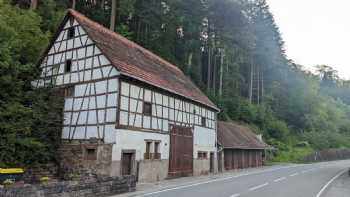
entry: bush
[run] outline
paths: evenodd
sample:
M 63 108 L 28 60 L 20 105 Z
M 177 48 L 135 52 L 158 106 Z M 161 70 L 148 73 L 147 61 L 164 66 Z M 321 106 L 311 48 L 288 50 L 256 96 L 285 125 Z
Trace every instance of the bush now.
M 323 131 L 315 132 L 317 131 L 314 131 L 310 132 L 305 132 L 303 136 L 305 140 L 309 142 L 311 146 L 318 150 L 320 150 L 332 148 L 336 148 L 349 147 L 350 145 L 350 138 L 340 134 L 337 132 Z
M 273 147 L 277 148 L 275 153 L 274 154 L 273 162 L 300 162 L 308 155 L 314 152 L 314 150 L 310 147 L 297 147 L 290 145 L 284 144 L 279 142 Z
M 289 129 L 286 123 L 282 121 L 278 120 L 272 120 L 266 123 L 266 130 L 270 137 L 286 142 L 289 134 Z

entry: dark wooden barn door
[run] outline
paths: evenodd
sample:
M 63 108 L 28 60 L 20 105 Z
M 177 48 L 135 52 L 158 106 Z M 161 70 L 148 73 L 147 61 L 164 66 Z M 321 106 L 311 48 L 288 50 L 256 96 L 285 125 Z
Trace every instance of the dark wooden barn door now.
M 189 127 L 173 126 L 170 133 L 170 148 L 169 171 L 169 177 L 190 176 L 193 174 L 193 137 L 192 128 Z
M 232 169 L 231 164 L 232 166 L 231 160 L 232 162 L 232 155 L 230 150 L 224 150 L 224 162 L 225 170 L 230 170 Z
M 238 169 L 244 168 L 244 159 L 243 150 L 237 150 L 237 154 L 238 164 L 237 168 L 238 166 Z
M 223 154 L 222 151 L 220 152 L 218 152 L 218 158 L 217 156 L 218 162 L 218 171 L 221 172 L 223 171 L 222 154 Z
M 210 154 L 210 173 L 213 173 L 214 171 L 214 154 L 212 151 Z
M 133 166 L 133 162 L 134 158 L 133 153 L 127 152 L 123 153 L 122 154 L 122 175 L 131 175 L 132 173 Z

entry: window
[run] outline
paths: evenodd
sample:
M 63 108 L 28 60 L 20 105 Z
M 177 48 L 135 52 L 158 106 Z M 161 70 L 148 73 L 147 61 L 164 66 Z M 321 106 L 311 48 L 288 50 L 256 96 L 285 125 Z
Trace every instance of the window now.
M 75 91 L 74 86 L 67 86 L 69 87 L 65 88 L 65 97 L 73 97 L 74 95 L 74 89 Z
M 143 109 L 143 114 L 146 116 L 151 116 L 152 114 L 152 104 L 148 102 L 144 102 Z
M 70 39 L 74 38 L 75 36 L 75 28 L 73 27 L 71 27 L 68 29 L 68 33 L 67 38 Z
M 144 159 L 151 159 L 151 153 L 150 155 L 151 146 L 152 142 L 150 141 L 146 141 L 146 151 L 144 155 Z
M 155 142 L 154 145 L 154 159 L 160 159 L 159 147 L 160 143 L 161 142 Z
M 201 117 L 201 125 L 204 127 L 206 127 L 206 118 L 205 117 Z
M 71 72 L 71 68 L 72 62 L 71 60 L 66 60 L 65 67 L 65 72 Z
M 159 146 L 160 142 L 155 142 L 154 151 L 154 153 L 159 153 Z
M 207 159 L 207 152 L 198 151 L 198 159 Z
M 86 160 L 95 160 L 97 159 L 96 148 L 87 148 L 86 151 Z
M 144 155 L 144 159 L 147 160 L 160 159 L 161 157 L 161 155 L 159 151 L 160 145 L 160 141 L 148 140 L 150 141 L 146 141 L 146 149 Z M 152 147 L 152 145 L 154 145 L 153 148 L 155 149 L 151 149 Z M 152 153 L 151 150 L 154 150 Z

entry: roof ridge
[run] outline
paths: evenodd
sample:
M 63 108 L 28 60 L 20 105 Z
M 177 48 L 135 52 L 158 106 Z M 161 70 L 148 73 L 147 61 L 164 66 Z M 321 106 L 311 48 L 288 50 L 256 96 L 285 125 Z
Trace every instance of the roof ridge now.
M 218 140 L 222 143 L 229 143 L 225 145 L 227 146 L 238 147 L 242 147 L 247 146 L 245 147 L 264 148 L 269 147 L 269 146 L 266 142 L 258 140 L 255 133 L 252 130 L 248 125 L 243 125 L 236 121 L 231 121 L 233 120 L 229 121 L 218 121 Z M 230 142 L 226 141 L 220 141 L 224 138 L 223 137 L 232 138 Z
M 72 16 L 77 17 L 83 20 L 96 26 L 100 27 L 99 30 L 109 34 L 113 36 L 117 39 L 132 47 L 134 47 L 140 50 L 144 53 L 157 60 L 174 69 L 178 72 L 182 72 L 178 67 L 166 60 L 160 57 L 149 50 L 130 40 L 121 35 L 116 32 L 113 31 L 94 21 L 87 17 L 83 14 L 73 9 L 68 9 L 68 14 L 69 12 Z

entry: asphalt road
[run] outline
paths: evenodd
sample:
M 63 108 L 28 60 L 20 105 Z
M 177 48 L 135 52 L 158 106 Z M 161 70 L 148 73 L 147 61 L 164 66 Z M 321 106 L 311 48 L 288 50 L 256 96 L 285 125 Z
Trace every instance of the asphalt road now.
M 328 162 L 314 164 L 286 166 L 268 169 L 256 172 L 239 174 L 234 176 L 226 176 L 211 180 L 194 182 L 180 185 L 165 189 L 136 195 L 139 197 L 143 196 L 152 197 L 323 197 L 332 181 L 345 172 L 350 167 L 350 163 L 349 159 L 344 161 Z

